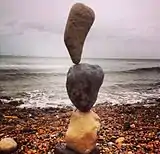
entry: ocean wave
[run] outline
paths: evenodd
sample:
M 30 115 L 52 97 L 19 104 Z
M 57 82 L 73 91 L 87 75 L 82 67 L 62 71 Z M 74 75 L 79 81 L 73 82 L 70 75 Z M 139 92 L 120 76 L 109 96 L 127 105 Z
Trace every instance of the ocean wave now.
M 140 68 L 132 69 L 125 71 L 122 72 L 131 73 L 139 73 L 152 72 L 160 72 L 160 67 L 147 67 L 145 68 Z
M 9 69 L 7 70 L 3 70 L 5 69 L 1 70 L 0 68 L 0 74 L 3 75 L 1 74 L 6 75 L 17 75 L 15 76 L 20 75 L 24 75 L 29 76 L 27 75 L 32 76 L 38 76 L 36 75 L 43 76 L 41 75 L 45 76 L 49 75 L 58 76 L 62 76 L 66 75 L 67 72 L 65 71 L 60 71 L 62 70 L 57 71 L 51 70 L 44 70 L 46 71 L 42 70 L 28 70 L 22 69 L 24 70 L 18 70 L 14 69 L 10 70 Z
M 137 88 L 141 90 L 144 88 L 145 88 L 145 90 L 155 89 L 160 87 L 160 83 L 158 80 L 157 82 L 155 81 L 154 83 L 150 82 L 145 83 L 147 82 L 138 82 L 140 83 L 137 82 L 133 83 L 129 83 L 117 84 L 113 85 L 113 88 L 119 88 L 117 87 L 123 88 L 127 88 L 132 89 L 132 88 L 136 90 L 137 90 Z
M 56 69 L 67 68 L 65 69 L 69 68 L 69 66 L 62 64 L 64 65 L 57 65 L 59 64 L 55 65 L 48 65 L 50 64 L 46 65 L 40 64 L 42 65 L 38 64 L 40 65 L 34 65 L 36 64 L 32 65 L 34 64 L 30 65 L 20 64 L 22 65 L 18 64 L 3 64 L 1 65 L 0 66 L 0 70 L 24 70 L 25 68 L 25 70 L 40 69 L 40 70 L 45 69 Z
M 145 73 L 152 72 L 156 72 L 160 73 L 160 67 L 147 67 L 145 68 L 140 68 L 130 69 L 124 70 L 126 69 L 120 70 L 105 70 L 104 68 L 104 73 L 106 74 L 110 74 L 111 72 L 111 74 L 126 73 Z

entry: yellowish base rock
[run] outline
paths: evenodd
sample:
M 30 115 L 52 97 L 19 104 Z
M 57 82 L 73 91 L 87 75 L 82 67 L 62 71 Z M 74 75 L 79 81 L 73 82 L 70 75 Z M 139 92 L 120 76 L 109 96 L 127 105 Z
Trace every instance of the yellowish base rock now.
M 66 140 L 67 146 L 76 151 L 83 154 L 87 154 L 89 153 L 95 148 L 96 144 L 97 137 L 97 133 L 100 128 L 100 119 L 98 115 L 92 111 L 86 112 L 80 112 L 79 110 L 75 110 L 77 111 L 74 111 L 71 117 L 70 122 L 68 129 L 66 133 Z

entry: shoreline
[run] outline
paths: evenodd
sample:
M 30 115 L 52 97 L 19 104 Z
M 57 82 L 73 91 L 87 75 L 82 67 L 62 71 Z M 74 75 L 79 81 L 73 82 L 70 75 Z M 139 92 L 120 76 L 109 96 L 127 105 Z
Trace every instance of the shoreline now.
M 160 153 L 160 101 L 155 104 L 144 105 L 140 103 L 129 105 L 112 105 L 104 103 L 96 105 L 93 109 L 101 118 L 101 128 L 98 134 L 97 146 L 98 146 L 102 154 L 111 153 L 127 153 L 131 152 L 135 154 L 155 153 L 156 154 Z M 0 102 L 0 139 L 5 137 L 9 137 L 14 138 L 18 145 L 18 149 L 12 154 L 23 154 L 46 153 L 50 152 L 52 154 L 56 145 L 60 143 L 64 143 L 64 136 L 68 126 L 70 117 L 72 113 L 73 109 L 72 107 L 58 108 L 19 108 L 14 104 L 4 104 Z M 124 141 L 120 144 L 117 144 L 116 141 L 119 137 L 123 137 Z

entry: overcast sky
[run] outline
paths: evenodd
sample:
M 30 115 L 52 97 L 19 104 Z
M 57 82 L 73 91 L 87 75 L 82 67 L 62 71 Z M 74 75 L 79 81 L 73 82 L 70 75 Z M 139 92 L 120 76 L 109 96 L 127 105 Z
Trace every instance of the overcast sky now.
M 25 0 L 0 0 L 0 54 L 26 55 L 31 56 L 44 56 L 67 57 L 68 53 L 63 41 L 63 34 L 69 11 L 72 5 L 76 2 L 81 2 L 91 7 L 95 11 L 96 19 L 86 40 L 84 47 L 83 56 L 86 57 L 118 58 L 160 58 L 160 0 L 94 0 Z

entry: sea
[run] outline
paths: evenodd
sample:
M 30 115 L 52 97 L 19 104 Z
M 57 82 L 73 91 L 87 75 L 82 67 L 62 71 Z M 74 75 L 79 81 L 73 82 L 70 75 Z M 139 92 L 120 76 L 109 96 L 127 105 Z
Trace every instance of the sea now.
M 29 57 L 7 56 L 0 56 L 0 96 L 10 96 L 16 100 L 21 100 L 25 103 L 21 107 L 43 107 L 68 106 L 72 106 L 72 104 L 68 97 L 65 84 L 66 84 L 66 75 L 68 70 L 73 64 L 69 58 L 55 58 Z M 150 59 L 95 59 L 91 59 L 83 58 L 81 63 L 97 64 L 103 68 L 105 74 L 104 81 L 100 89 L 96 104 L 100 103 L 119 104 L 131 104 L 139 102 L 143 102 L 150 99 L 160 98 L 160 60 Z

